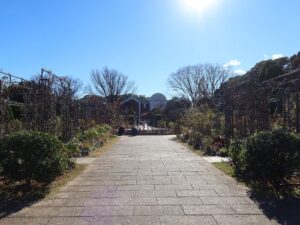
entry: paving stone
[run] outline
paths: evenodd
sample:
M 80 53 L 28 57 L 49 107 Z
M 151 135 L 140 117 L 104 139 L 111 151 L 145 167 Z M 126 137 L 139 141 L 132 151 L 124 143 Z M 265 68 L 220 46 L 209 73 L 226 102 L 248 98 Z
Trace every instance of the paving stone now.
M 154 185 L 119 185 L 117 188 L 117 190 L 122 190 L 120 191 L 125 190 L 154 190 Z
M 106 225 L 160 225 L 159 218 L 160 217 L 146 216 L 129 216 L 127 217 L 109 217 L 105 218 L 104 223 Z M 97 219 L 93 221 L 96 222 L 97 220 Z
M 136 195 L 136 191 L 96 191 L 94 192 L 93 192 L 92 196 L 95 198 L 115 198 L 128 197 L 132 197 Z
M 239 189 L 229 188 L 230 187 L 225 188 L 221 187 L 216 187 L 212 190 L 216 190 L 214 191 L 220 196 L 232 196 L 241 197 L 248 196 L 248 195 L 247 191 Z
M 278 224 L 273 221 L 271 221 L 264 216 L 260 215 L 242 215 L 244 216 L 238 215 L 214 215 L 214 217 L 218 223 L 220 225 L 271 225 Z
M 190 172 L 186 171 L 180 171 L 178 172 L 168 172 L 168 175 L 173 176 L 197 176 L 197 172 L 195 171 L 191 172 L 190 170 Z
M 157 180 L 161 181 L 165 180 L 170 179 L 170 176 L 166 175 L 162 176 L 155 175 L 154 177 L 153 175 L 153 180 L 159 181 Z
M 94 181 L 111 180 L 121 180 L 121 175 L 117 175 L 112 173 L 97 173 L 95 174 L 91 174 L 87 176 L 83 176 L 76 179 L 74 180 L 79 181 Z
M 193 188 L 194 189 L 213 189 L 213 188 L 209 183 L 208 185 L 205 181 L 201 182 L 200 181 L 197 183 L 193 183 L 192 181 L 191 185 Z
M 4 219 L 0 219 L 0 225 L 46 225 L 49 221 L 51 219 L 47 218 L 2 218 Z
M 171 180 L 168 178 L 164 178 L 166 179 L 162 179 L 146 180 L 137 180 L 137 183 L 140 184 L 147 184 L 162 185 L 167 185 L 171 184 Z
M 70 188 L 66 190 L 60 190 L 66 192 L 70 191 L 81 192 L 79 191 L 85 192 L 102 191 L 110 191 L 115 190 L 117 189 L 117 185 L 99 185 L 99 186 L 94 185 L 92 186 L 69 186 Z
M 191 205 L 184 205 L 183 207 L 182 205 L 185 214 L 190 215 L 195 215 L 199 214 L 204 215 L 210 214 L 214 215 L 227 214 L 235 214 L 235 213 L 229 205 L 199 205 L 195 206 Z
M 94 224 L 96 225 L 97 224 L 93 223 L 93 218 L 91 217 L 85 217 L 81 218 L 77 217 L 58 217 L 50 220 L 50 222 L 46 225 L 89 225 Z M 105 225 L 104 220 L 103 220 L 101 224 L 99 219 L 99 223 L 98 221 L 97 225 Z
M 101 181 L 98 181 L 97 185 L 134 185 L 136 184 L 136 180 L 105 180 Z
M 80 216 L 83 210 L 83 207 L 29 207 L 31 208 L 26 208 L 22 210 L 17 213 L 10 215 L 12 217 L 46 217 L 65 216 Z
M 190 181 L 198 181 L 207 183 L 204 179 L 209 177 L 204 176 L 206 177 L 203 177 L 203 176 L 196 174 L 195 174 L 193 175 L 186 176 L 186 179 Z
M 112 198 L 99 198 L 87 199 L 81 198 L 83 199 L 67 199 L 65 203 L 65 206 L 98 206 L 111 205 Z
M 171 183 L 176 185 L 177 184 L 190 183 L 189 179 L 188 181 L 184 176 L 178 177 L 180 176 L 176 177 L 178 176 L 171 176 L 170 180 L 171 178 Z
M 137 184 L 136 179 L 133 179 L 129 180 L 124 180 L 116 181 L 115 184 L 120 185 L 133 185 Z
M 191 185 L 187 184 L 183 185 L 155 185 L 155 190 L 186 190 L 193 189 Z
M 177 196 L 180 197 L 194 197 L 211 196 L 218 196 L 214 190 L 204 189 L 202 190 L 187 190 L 175 191 L 177 192 Z
M 133 213 L 133 207 L 129 206 L 97 206 L 95 207 L 86 207 L 81 215 L 82 216 L 123 216 L 132 215 Z
M 232 182 L 234 181 L 231 179 L 229 179 L 224 177 L 223 179 L 219 179 L 219 177 L 211 176 L 212 177 L 207 177 L 203 178 L 206 183 L 211 184 L 226 184 Z
M 210 216 L 162 216 L 164 217 L 160 217 L 160 219 L 161 225 L 201 225 L 217 225 L 217 224 L 214 219 Z
M 252 214 L 257 215 L 262 214 L 262 211 L 255 205 L 238 205 L 234 204 L 236 205 L 231 205 L 231 208 L 238 214 L 243 214 L 250 215 Z
M 204 205 L 205 204 L 234 204 L 245 205 L 249 205 L 250 203 L 243 197 L 200 197 Z
M 142 191 L 137 191 L 135 196 L 138 197 L 176 197 L 176 192 L 172 190 L 154 190 L 156 191 L 148 190 L 149 191 L 145 190 L 140 190 Z
M 152 175 L 134 175 L 129 176 L 121 176 L 121 180 L 152 180 L 154 179 Z
M 133 213 L 134 215 L 149 216 L 153 215 L 153 216 L 172 215 L 183 215 L 183 212 L 181 207 L 179 206 L 135 206 L 134 209 Z
M 34 205 L 31 206 L 33 207 L 47 207 L 47 206 L 49 207 L 62 206 L 66 204 L 67 199 L 44 199 L 46 200 L 39 201 L 39 202 L 34 204 Z
M 9 217 L 21 217 L 19 218 L 32 217 L 46 216 L 50 217 L 53 216 L 57 216 L 58 214 L 59 208 L 57 207 L 27 207 L 29 208 L 25 208 L 15 213 L 10 214 Z
M 92 193 L 93 192 L 61 192 L 51 197 L 52 199 L 57 198 L 65 199 L 78 198 L 87 198 L 91 197 Z
M 149 205 L 156 205 L 156 198 L 154 197 L 150 198 L 113 198 L 111 201 L 111 205 Z
M 165 136 L 140 136 L 136 137 L 121 137 L 119 143 L 91 163 L 83 173 L 60 189 L 57 194 L 10 215 L 6 218 L 0 219 L 0 225 L 17 225 L 21 224 L 44 225 L 69 225 L 154 225 L 197 225 L 250 224 L 271 224 L 267 217 L 263 215 L 257 204 L 248 197 L 247 188 L 238 184 L 231 178 L 222 173 L 209 163 L 177 143 L 169 139 L 173 137 Z
M 160 205 L 190 205 L 203 204 L 200 198 L 198 197 L 180 197 L 172 198 L 158 197 L 157 200 L 157 204 Z

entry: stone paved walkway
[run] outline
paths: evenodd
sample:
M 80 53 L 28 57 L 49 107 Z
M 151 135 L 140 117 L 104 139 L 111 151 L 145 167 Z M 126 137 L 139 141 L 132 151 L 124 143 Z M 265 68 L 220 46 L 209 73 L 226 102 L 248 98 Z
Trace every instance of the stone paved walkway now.
M 53 198 L 43 200 L 35 205 L 31 206 L 0 220 L 0 224 L 21 225 L 25 224 L 36 225 L 124 225 L 221 225 L 249 224 L 262 225 L 273 224 L 247 196 L 247 191 L 245 187 L 237 185 L 235 181 L 216 169 L 209 163 L 172 140 L 170 136 L 139 136 L 137 137 L 124 137 L 110 150 L 97 159 L 78 177 L 60 190 Z

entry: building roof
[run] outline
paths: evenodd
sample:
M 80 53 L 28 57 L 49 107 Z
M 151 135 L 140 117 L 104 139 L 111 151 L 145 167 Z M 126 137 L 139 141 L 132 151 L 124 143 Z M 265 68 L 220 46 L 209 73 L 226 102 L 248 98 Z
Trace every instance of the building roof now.
M 150 101 L 154 101 L 165 102 L 167 101 L 167 99 L 163 94 L 159 93 L 157 93 L 153 94 L 150 98 Z

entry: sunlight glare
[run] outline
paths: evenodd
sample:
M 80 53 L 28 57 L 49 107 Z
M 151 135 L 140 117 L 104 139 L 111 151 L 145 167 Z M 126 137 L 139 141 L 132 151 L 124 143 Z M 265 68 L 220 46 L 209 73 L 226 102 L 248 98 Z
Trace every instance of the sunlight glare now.
M 209 9 L 215 6 L 218 0 L 181 0 L 181 2 L 186 11 L 193 12 L 198 14 L 202 14 L 205 10 Z

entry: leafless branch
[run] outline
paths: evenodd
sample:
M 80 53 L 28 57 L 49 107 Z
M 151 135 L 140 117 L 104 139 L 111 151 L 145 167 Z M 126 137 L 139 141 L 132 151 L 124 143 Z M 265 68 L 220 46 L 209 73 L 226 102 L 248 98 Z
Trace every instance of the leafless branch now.
M 180 69 L 175 73 L 171 74 L 168 80 L 168 83 L 172 90 L 176 92 L 177 94 L 186 98 L 190 100 L 193 105 L 197 105 L 200 100 L 207 99 L 211 98 L 215 92 L 228 78 L 230 74 L 230 70 L 219 65 L 209 64 L 199 64 L 192 66 L 187 66 Z
M 101 71 L 97 70 L 93 70 L 91 74 L 91 77 L 93 85 L 95 89 L 100 95 L 106 99 L 107 103 L 111 104 L 115 104 L 119 102 L 120 100 L 120 96 L 123 95 L 134 93 L 135 89 L 135 85 L 133 81 L 129 81 L 127 76 L 115 70 L 106 68 L 105 66 Z

